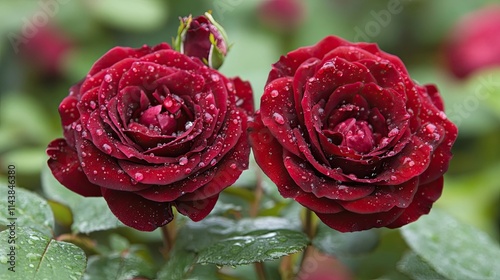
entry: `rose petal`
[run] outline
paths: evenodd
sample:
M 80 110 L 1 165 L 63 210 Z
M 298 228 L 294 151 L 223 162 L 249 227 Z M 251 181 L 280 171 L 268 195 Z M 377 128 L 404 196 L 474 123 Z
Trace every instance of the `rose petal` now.
M 281 139 L 280 144 L 287 150 L 298 156 L 301 156 L 299 150 L 295 141 L 295 137 L 292 130 L 300 124 L 295 110 L 292 83 L 292 79 L 277 79 L 266 86 L 264 93 L 261 99 L 261 106 L 260 115 L 263 123 L 269 130 L 276 139 Z
M 259 166 L 263 167 L 262 169 L 267 176 L 276 184 L 281 195 L 286 198 L 294 197 L 299 193 L 298 188 L 293 180 L 288 174 L 283 162 L 283 149 L 279 142 L 274 138 L 272 134 L 263 124 L 261 118 L 260 113 L 256 113 L 253 121 L 249 122 L 249 130 L 248 128 L 249 137 L 256 162 Z
M 330 178 L 320 177 L 315 174 L 307 162 L 297 158 L 290 154 L 285 152 L 284 163 L 288 173 L 298 186 L 305 192 L 312 193 L 319 198 L 324 197 L 336 200 L 347 201 L 360 199 L 371 194 L 376 187 L 368 185 L 366 186 L 350 186 L 338 181 L 331 180 Z
M 318 214 L 322 213 L 323 214 L 334 214 L 342 212 L 343 208 L 334 200 L 326 198 L 319 198 L 310 193 L 301 192 L 293 199 L 295 200 L 305 207 L 313 211 Z
M 123 191 L 135 191 L 144 189 L 150 186 L 137 182 L 134 178 L 127 175 L 118 164 L 116 159 L 105 154 L 95 147 L 90 141 L 79 138 L 78 137 L 76 145 L 78 154 L 81 156 L 81 165 L 90 182 L 99 186 L 105 188 Z
M 82 170 L 76 151 L 69 147 L 67 143 L 64 139 L 56 139 L 49 144 L 46 153 L 50 158 L 48 161 L 48 165 L 56 179 L 63 185 L 69 189 L 83 196 L 89 197 L 94 196 L 101 196 L 101 191 L 99 187 L 89 182 L 88 178 Z
M 398 218 L 404 210 L 396 207 L 386 212 L 382 212 L 373 214 L 357 214 L 346 211 L 334 214 L 327 214 L 317 213 L 318 218 L 324 223 L 330 227 L 341 232 L 349 232 L 365 230 L 373 228 L 377 228 L 384 227 L 390 224 Z
M 174 217 L 172 213 L 171 203 L 161 203 L 155 202 L 145 199 L 140 196 L 133 193 L 102 188 L 102 193 L 112 213 L 122 222 L 126 225 L 141 231 L 152 231 L 169 223 Z
M 201 200 L 195 201 L 177 201 L 173 203 L 179 212 L 180 213 L 187 216 L 192 220 L 196 222 L 201 220 L 207 216 L 211 212 L 215 205 L 218 199 L 219 195 L 217 194 L 212 197 Z
M 403 213 L 398 218 L 386 227 L 393 228 L 397 228 L 412 222 L 416 220 L 421 216 L 429 213 L 433 203 L 439 198 L 442 192 L 443 186 L 443 178 L 442 176 L 437 179 L 429 183 L 425 184 L 419 186 L 412 203 L 407 207 L 405 208 Z
M 395 207 L 402 208 L 408 207 L 412 201 L 414 196 L 417 191 L 419 181 L 417 177 L 400 185 L 382 186 L 378 186 L 372 194 L 356 200 L 350 201 L 339 201 L 338 203 L 347 210 L 359 214 L 369 214 L 388 211 Z
M 242 80 L 238 77 L 230 80 L 231 81 L 227 84 L 228 90 L 232 95 L 233 90 L 230 89 L 231 82 L 234 87 L 234 93 L 237 98 L 236 102 L 236 106 L 243 109 L 247 115 L 252 115 L 254 111 L 253 91 L 250 83 Z

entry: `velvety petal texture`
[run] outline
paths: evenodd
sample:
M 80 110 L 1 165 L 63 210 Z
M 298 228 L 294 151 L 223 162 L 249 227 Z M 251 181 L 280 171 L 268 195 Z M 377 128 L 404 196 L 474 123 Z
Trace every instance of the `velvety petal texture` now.
M 248 83 L 238 78 L 230 79 L 204 64 L 197 58 L 189 57 L 171 49 L 168 44 L 163 43 L 153 47 L 145 46 L 138 49 L 119 47 L 112 49 L 97 61 L 83 80 L 70 89 L 70 94 L 60 103 L 59 110 L 64 131 L 64 138 L 54 140 L 47 148 L 48 164 L 57 180 L 73 191 L 84 196 L 103 196 L 111 210 L 124 224 L 142 231 L 151 231 L 173 220 L 172 207 L 195 221 L 201 220 L 211 212 L 222 190 L 235 182 L 243 170 L 248 168 L 250 148 L 247 137 L 247 118 L 253 111 L 252 89 Z
M 261 100 L 261 106 L 249 124 L 249 136 L 257 163 L 276 185 L 284 197 L 293 199 L 316 213 L 321 220 L 330 227 L 343 232 L 359 231 L 377 227 L 399 227 L 414 221 L 429 211 L 442 192 L 444 174 L 451 158 L 451 148 L 458 134 L 457 127 L 445 116 L 442 100 L 436 87 L 432 85 L 420 86 L 411 79 L 402 61 L 398 58 L 382 51 L 375 44 L 350 42 L 330 35 L 314 46 L 300 48 L 289 53 L 273 65 Z

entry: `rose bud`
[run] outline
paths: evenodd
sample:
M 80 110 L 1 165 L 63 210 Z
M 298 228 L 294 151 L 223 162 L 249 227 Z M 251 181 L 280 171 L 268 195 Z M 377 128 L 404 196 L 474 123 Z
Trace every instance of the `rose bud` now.
M 70 89 L 70 93 L 60 104 L 59 111 L 64 131 L 64 138 L 54 140 L 48 145 L 47 153 L 50 157 L 48 164 L 55 178 L 69 189 L 83 196 L 102 196 L 115 216 L 126 225 L 142 231 L 151 231 L 173 220 L 172 207 L 176 207 L 178 212 L 195 221 L 201 220 L 211 212 L 222 190 L 235 182 L 243 170 L 247 169 L 250 149 L 246 135 L 247 117 L 253 110 L 252 91 L 249 84 L 237 78 L 228 78 L 217 71 L 206 66 L 198 59 L 189 57 L 173 50 L 166 42 L 153 47 L 146 46 L 136 49 L 124 47 L 113 48 L 96 61 L 86 77 Z
M 290 33 L 294 31 L 303 23 L 305 16 L 305 7 L 299 0 L 266 0 L 259 5 L 258 10 L 258 15 L 261 22 L 266 26 L 273 30 L 284 33 Z
M 443 186 L 443 174 L 447 170 L 451 155 L 450 150 L 457 136 L 457 127 L 445 116 L 442 100 L 436 87 L 432 85 L 418 85 L 410 77 L 402 61 L 397 57 L 381 51 L 376 44 L 364 43 L 352 43 L 331 35 L 313 46 L 300 48 L 289 53 L 273 65 L 261 101 L 260 109 L 249 126 L 250 140 L 257 163 L 276 185 L 284 198 L 292 198 L 315 213 L 327 226 L 342 232 L 348 232 L 380 227 L 396 228 L 417 220 L 420 216 L 429 212 L 433 203 L 440 197 Z
M 453 28 L 450 36 L 447 40 L 445 48 L 445 58 L 448 67 L 455 76 L 459 78 L 465 78 L 474 72 L 478 70 L 490 67 L 500 66 L 500 5 L 493 5 L 474 12 L 462 18 Z
M 174 41 L 174 48 L 183 54 L 201 59 L 205 64 L 212 68 L 217 69 L 222 65 L 229 49 L 227 36 L 224 30 L 213 18 L 211 14 L 207 12 L 203 15 L 193 19 L 192 16 L 181 18 L 181 23 L 179 28 L 178 35 Z

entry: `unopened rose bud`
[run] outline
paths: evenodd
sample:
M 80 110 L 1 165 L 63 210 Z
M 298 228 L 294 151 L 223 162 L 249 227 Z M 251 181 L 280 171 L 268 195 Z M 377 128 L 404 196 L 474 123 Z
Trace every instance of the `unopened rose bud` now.
M 225 57 L 229 49 L 227 37 L 225 32 L 221 25 L 216 22 L 210 13 L 207 12 L 203 15 L 192 19 L 192 16 L 181 18 L 180 26 L 177 37 L 174 41 L 174 48 L 183 54 L 193 57 L 197 57 L 202 60 L 205 64 L 212 68 L 217 69 L 222 65 Z

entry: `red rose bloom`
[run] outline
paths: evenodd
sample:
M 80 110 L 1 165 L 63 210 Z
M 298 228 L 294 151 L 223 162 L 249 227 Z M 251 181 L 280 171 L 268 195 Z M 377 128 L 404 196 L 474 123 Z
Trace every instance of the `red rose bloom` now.
M 495 66 L 500 67 L 500 5 L 494 5 L 486 7 L 467 16 L 461 19 L 453 29 L 446 43 L 445 54 L 446 61 L 449 68 L 454 75 L 459 78 L 465 78 L 477 70 Z
M 246 134 L 247 116 L 253 110 L 252 93 L 249 84 L 238 79 L 229 79 L 213 69 L 207 67 L 198 58 L 190 58 L 171 49 L 168 44 L 164 43 L 151 48 L 146 46 L 139 49 L 118 47 L 111 50 L 96 62 L 84 80 L 71 88 L 69 96 L 62 101 L 59 110 L 64 128 L 64 139 L 56 139 L 48 145 L 47 153 L 50 157 L 48 164 L 57 180 L 73 191 L 84 196 L 103 196 L 113 213 L 125 224 L 139 230 L 150 231 L 167 223 L 173 218 L 171 207 L 176 207 L 178 211 L 196 221 L 203 219 L 213 208 L 221 191 L 233 183 L 248 165 L 249 147 Z
M 261 107 L 249 125 L 250 137 L 256 160 L 265 173 L 273 180 L 284 197 L 292 198 L 311 210 L 327 225 L 342 232 L 356 231 L 379 227 L 396 228 L 411 222 L 426 214 L 442 192 L 443 174 L 447 169 L 451 156 L 450 149 L 457 136 L 457 127 L 448 120 L 443 111 L 443 103 L 436 88 L 431 85 L 421 86 L 412 81 L 405 67 L 399 58 L 381 51 L 376 44 L 352 43 L 332 36 L 324 39 L 315 46 L 301 48 L 291 52 L 273 65 L 261 102 Z

